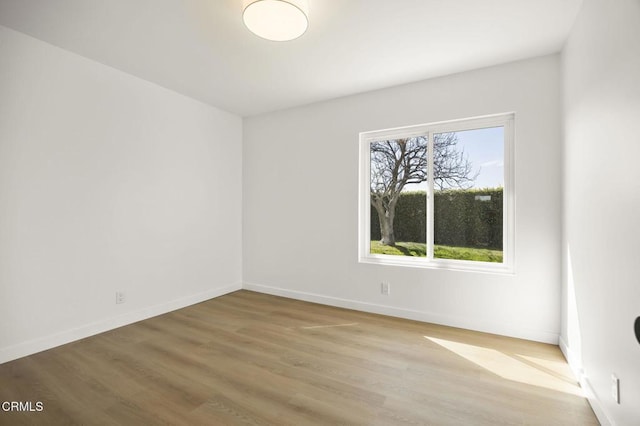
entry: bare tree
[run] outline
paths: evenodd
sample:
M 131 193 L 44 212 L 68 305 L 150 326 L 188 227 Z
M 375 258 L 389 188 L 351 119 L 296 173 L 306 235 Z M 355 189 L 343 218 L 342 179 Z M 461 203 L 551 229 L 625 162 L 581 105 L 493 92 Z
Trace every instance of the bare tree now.
M 395 245 L 394 224 L 395 209 L 401 193 L 407 184 L 416 184 L 426 181 L 428 177 L 428 161 L 427 156 L 428 142 L 426 136 L 415 137 L 374 142 L 370 144 L 371 166 L 370 179 L 370 199 L 372 206 L 376 209 L 379 219 L 381 235 L 381 243 L 385 245 Z M 472 166 L 464 152 L 457 149 L 457 137 L 455 133 L 440 133 L 434 135 L 434 185 L 440 189 L 453 188 L 469 188 L 477 175 L 470 177 L 472 173 Z
M 468 159 L 463 150 L 459 150 L 457 146 L 458 141 L 456 133 L 438 133 L 434 134 L 434 186 L 441 190 L 453 188 L 466 189 L 470 188 L 479 173 L 479 169 L 474 175 L 472 165 Z

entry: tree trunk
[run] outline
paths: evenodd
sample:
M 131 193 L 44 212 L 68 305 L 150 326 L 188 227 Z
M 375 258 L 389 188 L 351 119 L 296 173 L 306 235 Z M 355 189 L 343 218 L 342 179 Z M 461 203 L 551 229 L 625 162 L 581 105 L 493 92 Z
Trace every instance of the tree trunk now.
M 393 218 L 388 218 L 385 214 L 380 221 L 381 233 L 381 244 L 390 246 L 394 246 L 396 242 L 394 233 L 393 224 Z
M 380 225 L 381 237 L 381 244 L 390 246 L 394 246 L 396 243 L 394 231 L 395 202 L 391 202 L 389 206 L 385 206 L 380 202 L 373 204 L 377 211 Z

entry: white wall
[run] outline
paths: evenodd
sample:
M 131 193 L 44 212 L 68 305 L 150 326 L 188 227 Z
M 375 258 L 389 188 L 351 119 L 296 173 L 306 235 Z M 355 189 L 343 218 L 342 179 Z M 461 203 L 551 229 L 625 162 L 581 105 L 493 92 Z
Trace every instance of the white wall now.
M 564 248 L 563 321 L 562 332 L 563 346 L 575 368 L 584 370 L 584 384 L 591 393 L 591 402 L 603 424 L 640 425 L 640 346 L 633 336 L 633 322 L 640 313 L 640 264 L 637 259 L 640 233 L 640 2 L 636 0 L 586 0 L 563 52 L 563 72 L 565 131 L 564 176 Z M 611 376 L 613 372 L 620 378 L 621 405 L 617 405 L 611 395 Z
M 560 328 L 561 142 L 560 68 L 558 54 L 396 87 L 245 119 L 243 162 L 243 278 L 246 288 L 304 299 L 549 342 L 557 343 Z M 512 111 L 516 112 L 516 272 L 513 276 L 361 264 L 357 263 L 358 225 L 358 132 Z M 382 280 L 391 282 L 391 294 L 385 297 L 379 293 Z
M 240 118 L 0 26 L 0 240 L 0 362 L 221 294 L 241 287 L 241 198 L 242 122 Z M 115 290 L 125 290 L 127 303 L 115 305 Z

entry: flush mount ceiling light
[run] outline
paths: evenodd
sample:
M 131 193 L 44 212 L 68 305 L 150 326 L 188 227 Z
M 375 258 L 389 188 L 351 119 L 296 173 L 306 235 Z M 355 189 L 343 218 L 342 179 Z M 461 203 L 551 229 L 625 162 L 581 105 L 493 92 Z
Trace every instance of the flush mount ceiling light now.
M 307 0 L 243 0 L 243 21 L 249 30 L 260 37 L 274 41 L 287 41 L 295 39 L 301 36 L 306 30 L 308 26 L 308 9 Z

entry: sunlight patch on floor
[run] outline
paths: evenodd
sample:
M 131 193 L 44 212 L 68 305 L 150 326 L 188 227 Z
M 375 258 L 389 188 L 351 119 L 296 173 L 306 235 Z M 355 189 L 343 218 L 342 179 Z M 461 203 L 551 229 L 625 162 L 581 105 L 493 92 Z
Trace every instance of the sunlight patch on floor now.
M 505 379 L 549 389 L 583 397 L 583 392 L 577 383 L 568 376 L 568 366 L 563 362 L 516 354 L 509 354 L 493 349 L 426 336 L 423 337 L 444 348 L 449 350 L 471 362 Z

